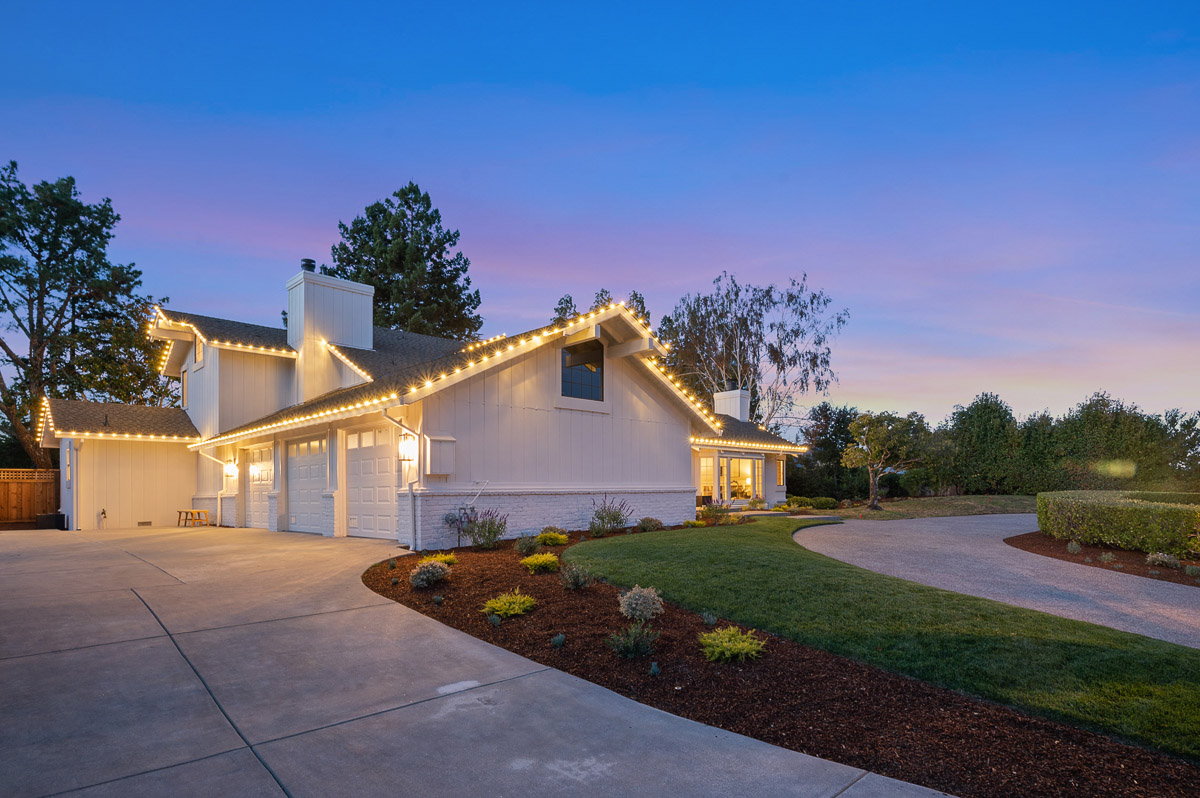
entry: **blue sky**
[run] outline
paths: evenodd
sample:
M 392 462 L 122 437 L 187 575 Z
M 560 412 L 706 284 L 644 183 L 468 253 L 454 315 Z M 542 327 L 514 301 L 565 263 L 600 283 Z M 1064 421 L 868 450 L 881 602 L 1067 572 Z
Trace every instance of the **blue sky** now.
M 935 421 L 982 391 L 998 392 L 1022 414 L 1047 408 L 1057 414 L 1102 388 L 1152 411 L 1200 406 L 1200 8 L 1188 3 L 654 5 L 466 5 L 346 4 L 332 10 L 293 3 L 180 9 L 163 4 L 63 4 L 7 9 L 0 90 L 0 158 L 17 160 L 27 182 L 73 174 L 90 200 L 109 195 L 123 217 L 111 254 L 144 269 L 147 289 L 180 309 L 276 324 L 285 283 L 303 256 L 327 263 L 338 223 L 412 179 L 430 192 L 448 224 L 461 230 L 489 335 L 538 325 L 561 294 L 644 291 L 656 318 L 726 268 L 745 281 L 777 282 L 802 272 L 851 311 L 851 322 L 834 349 L 840 380 L 829 398 L 866 408 L 922 411 Z

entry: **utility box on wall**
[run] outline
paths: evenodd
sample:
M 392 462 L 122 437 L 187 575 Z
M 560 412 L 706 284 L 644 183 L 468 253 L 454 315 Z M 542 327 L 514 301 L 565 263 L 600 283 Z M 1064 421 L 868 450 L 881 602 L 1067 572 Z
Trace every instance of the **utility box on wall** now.
M 426 463 L 426 475 L 453 475 L 455 468 L 455 448 L 456 440 L 453 436 L 435 435 L 429 435 Z

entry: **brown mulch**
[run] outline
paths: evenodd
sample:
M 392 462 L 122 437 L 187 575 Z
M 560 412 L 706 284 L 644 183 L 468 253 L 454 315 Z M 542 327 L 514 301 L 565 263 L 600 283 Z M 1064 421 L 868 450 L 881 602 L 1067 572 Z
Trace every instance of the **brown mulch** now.
M 1072 555 L 1067 549 L 1069 541 L 1057 539 L 1041 532 L 1033 532 L 1006 538 L 1004 542 L 1017 549 L 1062 560 L 1146 578 L 1200 587 L 1200 577 L 1187 575 L 1186 566 L 1200 566 L 1200 560 L 1182 560 L 1179 570 L 1163 566 L 1150 566 L 1146 564 L 1146 553 L 1115 548 L 1101 547 L 1081 544 L 1081 552 Z M 1105 552 L 1113 554 L 1115 559 L 1108 563 L 1101 562 L 1100 555 Z
M 1196 796 L 1200 787 L 1200 767 L 1150 750 L 972 698 L 760 632 L 769 645 L 761 659 L 743 664 L 711 664 L 702 657 L 696 636 L 709 629 L 698 615 L 672 605 L 651 625 L 661 633 L 652 656 L 631 660 L 619 659 L 606 644 L 608 636 L 629 623 L 618 613 L 618 588 L 601 582 L 580 590 L 565 590 L 556 574 L 529 575 L 508 542 L 493 551 L 459 549 L 448 580 L 427 590 L 411 589 L 407 577 L 417 558 L 401 557 L 393 570 L 386 561 L 367 569 L 362 581 L 371 589 L 450 626 L 541 663 L 573 674 L 664 711 L 780 746 L 962 796 Z M 539 602 L 529 614 L 493 626 L 479 609 L 485 600 L 517 587 Z M 550 639 L 561 632 L 567 639 L 561 648 L 552 647 Z M 650 676 L 651 661 L 657 662 L 662 674 Z M 562 555 L 562 548 L 542 549 Z

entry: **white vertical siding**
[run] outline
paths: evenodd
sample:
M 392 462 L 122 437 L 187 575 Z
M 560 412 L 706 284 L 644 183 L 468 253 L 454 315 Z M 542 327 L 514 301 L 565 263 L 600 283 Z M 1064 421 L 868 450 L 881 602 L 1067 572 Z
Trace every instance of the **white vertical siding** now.
M 227 431 L 293 404 L 292 385 L 295 360 L 226 350 L 221 350 L 219 365 L 219 431 Z M 201 371 L 206 371 L 215 364 L 209 364 Z
M 75 442 L 74 490 L 77 494 L 78 517 L 70 520 L 76 529 L 93 529 L 100 526 L 100 514 L 103 509 L 107 517 L 103 524 L 107 528 L 133 527 L 146 520 L 155 525 L 176 525 L 177 509 L 190 507 L 196 480 L 196 455 L 181 444 L 154 443 L 131 441 L 82 440 Z

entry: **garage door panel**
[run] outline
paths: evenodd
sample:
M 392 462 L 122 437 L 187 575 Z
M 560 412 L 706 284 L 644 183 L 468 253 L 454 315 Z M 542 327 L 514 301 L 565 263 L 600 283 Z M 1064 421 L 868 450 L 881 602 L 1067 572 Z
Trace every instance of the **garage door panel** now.
M 272 490 L 274 479 L 273 446 L 251 448 L 247 453 L 249 464 L 245 514 L 245 524 L 252 528 L 269 528 L 269 506 L 268 493 Z
M 391 461 L 396 457 L 392 431 L 387 428 L 376 428 L 347 434 L 347 498 L 348 534 L 356 536 L 396 539 L 396 485 Z
M 324 528 L 322 497 L 326 484 L 325 441 L 323 437 L 288 444 L 288 530 L 323 533 L 331 531 Z

